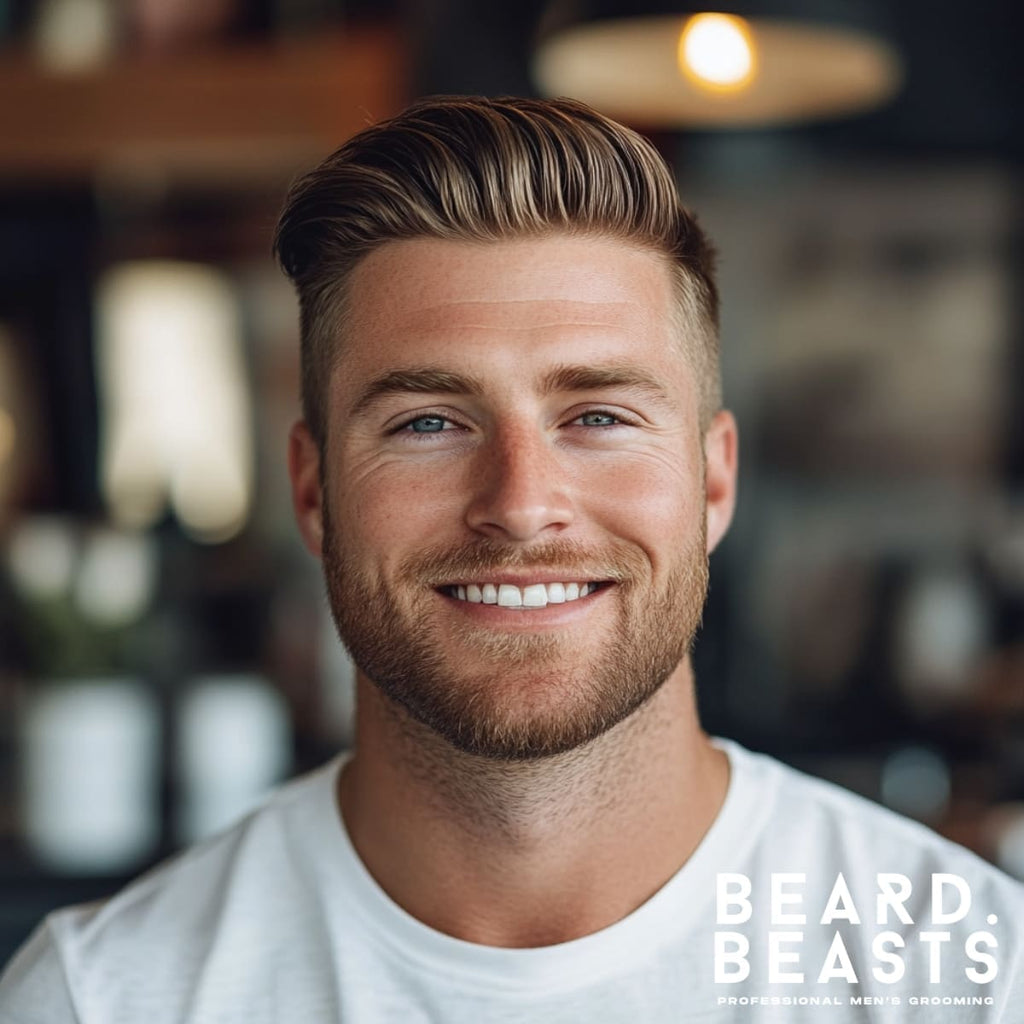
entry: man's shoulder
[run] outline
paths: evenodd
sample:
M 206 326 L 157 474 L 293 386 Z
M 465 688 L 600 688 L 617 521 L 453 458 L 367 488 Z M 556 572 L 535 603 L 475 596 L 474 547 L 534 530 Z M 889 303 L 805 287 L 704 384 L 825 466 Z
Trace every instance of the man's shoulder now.
M 918 877 L 947 873 L 966 875 L 981 885 L 992 887 L 1024 906 L 1024 885 L 967 849 L 942 836 L 930 828 L 836 784 L 810 775 L 766 755 L 756 754 L 729 742 L 725 745 L 739 783 L 758 792 L 758 809 L 762 817 L 758 831 L 759 859 L 778 872 L 797 869 L 790 866 L 809 861 L 828 868 L 833 874 L 847 866 L 862 872 L 902 874 Z
M 920 824 L 838 786 L 804 774 L 777 761 L 727 744 L 750 835 L 741 854 L 725 856 L 716 879 L 714 902 L 715 935 L 739 951 L 734 961 L 748 966 L 751 992 L 769 991 L 774 977 L 809 985 L 819 994 L 837 991 L 853 1005 L 851 993 L 877 1000 L 863 1005 L 918 1007 L 997 1007 L 994 1011 L 973 1010 L 977 1020 L 1018 1021 L 1004 1011 L 1020 1005 L 1020 978 L 1024 976 L 1024 886 L 978 856 Z
M 337 762 L 282 785 L 238 823 L 182 852 L 147 872 L 108 900 L 66 908 L 49 915 L 9 967 L 15 998 L 20 985 L 36 985 L 47 977 L 63 977 L 78 999 L 129 988 L 131 976 L 146 977 L 149 990 L 171 994 L 184 988 L 210 956 L 215 945 L 229 945 L 240 952 L 251 948 L 254 960 L 259 960 L 259 944 L 317 904 L 315 896 L 309 893 L 312 850 L 318 845 L 304 824 L 323 816 Z M 336 825 L 334 821 L 318 821 L 321 831 Z
M 140 876 L 112 898 L 79 910 L 79 920 L 88 921 L 90 929 L 98 931 L 116 920 L 138 924 L 151 917 L 172 922 L 190 922 L 206 929 L 210 917 L 223 909 L 240 890 L 248 896 L 271 900 L 275 891 L 287 886 L 294 869 L 311 846 L 303 837 L 305 823 L 316 821 L 318 829 L 330 828 L 335 822 L 321 817 L 338 765 L 334 762 L 284 783 L 266 796 L 254 810 L 232 825 L 186 849 Z M 275 877 L 276 885 L 268 886 L 267 877 Z M 75 916 L 75 907 L 67 912 L 69 920 Z

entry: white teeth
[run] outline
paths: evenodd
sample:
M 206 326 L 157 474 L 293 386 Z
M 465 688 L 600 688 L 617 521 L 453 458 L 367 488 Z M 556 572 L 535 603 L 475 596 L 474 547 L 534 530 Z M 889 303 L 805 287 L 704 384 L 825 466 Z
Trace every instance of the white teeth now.
M 516 608 L 543 608 L 550 604 L 559 604 L 573 601 L 590 594 L 598 589 L 598 583 L 565 583 L 557 582 L 548 584 L 541 583 L 528 585 L 522 588 L 508 584 L 495 585 L 490 583 L 480 584 L 454 585 L 450 588 L 450 595 L 471 603 L 496 604 L 503 607 Z
M 497 604 L 503 607 L 519 607 L 523 605 L 523 595 L 519 588 L 513 585 L 501 584 L 498 589 Z

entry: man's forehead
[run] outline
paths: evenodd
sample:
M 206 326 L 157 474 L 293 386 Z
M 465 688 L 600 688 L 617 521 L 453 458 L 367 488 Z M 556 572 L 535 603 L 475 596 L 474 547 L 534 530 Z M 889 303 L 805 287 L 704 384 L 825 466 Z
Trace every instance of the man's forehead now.
M 380 311 L 396 329 L 423 332 L 447 331 L 457 329 L 540 331 L 548 328 L 599 329 L 616 328 L 634 328 L 648 325 L 653 318 L 651 309 L 642 303 L 634 301 L 606 301 L 557 298 L 511 299 L 500 301 L 467 300 L 431 302 L 414 308 L 394 307 Z
M 613 239 L 559 235 L 483 243 L 435 239 L 415 239 L 388 243 L 367 256 L 355 270 L 349 287 L 350 315 L 368 323 L 386 321 L 402 329 L 412 320 L 421 328 L 434 329 L 451 325 L 537 328 L 556 323 L 624 325 L 665 317 L 672 293 L 670 275 L 663 260 L 650 251 Z

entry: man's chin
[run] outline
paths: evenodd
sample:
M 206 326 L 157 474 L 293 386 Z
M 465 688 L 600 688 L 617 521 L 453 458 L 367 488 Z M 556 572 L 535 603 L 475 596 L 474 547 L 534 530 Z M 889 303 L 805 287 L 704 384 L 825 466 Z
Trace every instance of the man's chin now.
M 472 676 L 479 670 L 500 666 L 507 670 L 537 668 L 543 663 L 546 672 L 563 676 L 574 672 L 573 657 L 579 653 L 579 642 L 574 643 L 563 633 L 517 633 L 483 629 L 465 629 L 452 639 L 452 646 L 455 650 L 452 661 L 460 675 Z
M 577 719 L 567 719 L 559 716 L 545 717 L 495 713 L 487 715 L 427 717 L 422 723 L 448 745 L 461 753 L 491 761 L 521 762 L 545 759 L 568 753 L 586 746 L 607 731 L 611 725 L 584 723 Z
M 421 681 L 422 686 L 410 688 L 408 678 L 398 687 L 377 684 L 377 688 L 407 716 L 461 752 L 492 760 L 521 761 L 552 757 L 586 746 L 635 712 L 662 684 L 645 689 L 602 685 L 600 674 L 590 669 L 569 671 L 547 670 L 535 661 L 522 664 L 508 662 L 498 670 L 467 677 L 447 676 L 444 687 L 438 688 L 433 681 Z

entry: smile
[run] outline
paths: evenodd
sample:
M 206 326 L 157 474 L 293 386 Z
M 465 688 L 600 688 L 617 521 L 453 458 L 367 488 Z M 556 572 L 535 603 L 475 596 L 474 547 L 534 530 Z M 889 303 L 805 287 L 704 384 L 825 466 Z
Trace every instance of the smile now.
M 505 608 L 544 608 L 551 604 L 565 604 L 581 599 L 596 591 L 604 584 L 596 582 L 553 582 L 532 584 L 520 587 L 516 585 L 487 583 L 443 586 L 439 589 L 448 596 L 468 603 L 496 605 Z

